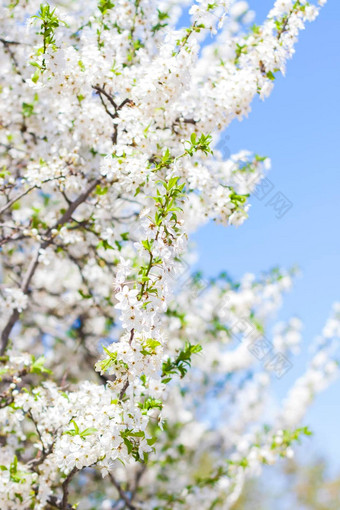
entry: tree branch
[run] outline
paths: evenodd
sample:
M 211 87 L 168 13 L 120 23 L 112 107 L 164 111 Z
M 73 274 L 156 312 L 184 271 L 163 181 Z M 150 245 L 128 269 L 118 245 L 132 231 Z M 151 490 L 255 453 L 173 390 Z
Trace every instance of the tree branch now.
M 44 249 L 51 243 L 51 232 L 58 227 L 66 223 L 71 219 L 72 215 L 78 206 L 85 201 L 100 182 L 100 179 L 96 179 L 89 187 L 88 189 L 78 196 L 76 200 L 70 204 L 68 208 L 58 221 L 50 228 L 48 230 L 46 234 L 48 236 L 40 245 L 30 263 L 25 274 L 21 287 L 22 293 L 27 294 L 31 280 L 39 263 L 39 258 L 40 250 Z M 14 309 L 2 333 L 1 338 L 0 355 L 3 355 L 7 347 L 10 334 L 14 325 L 19 317 L 19 310 Z
M 92 86 L 93 89 L 96 90 L 99 95 L 103 94 L 108 100 L 114 108 L 116 113 L 118 108 L 117 105 L 110 94 L 107 93 L 104 88 L 97 86 Z
M 13 41 L 8 41 L 0 37 L 0 41 L 3 45 L 5 50 L 8 54 L 17 73 L 21 78 L 22 82 L 25 83 L 25 81 L 23 77 L 17 60 L 15 54 L 10 47 L 12 45 L 17 45 L 21 43 Z
M 129 386 L 129 379 L 127 378 L 125 383 L 124 384 L 124 385 L 121 390 L 119 396 L 119 400 L 122 400 L 123 396 L 124 396 L 125 392 Z
M 71 506 L 68 504 L 69 486 L 69 485 L 73 477 L 77 471 L 77 467 L 74 467 L 65 480 L 62 485 L 63 495 L 61 503 L 61 510 L 67 510 Z
M 131 495 L 131 502 L 134 499 L 138 489 L 141 479 L 143 475 L 146 470 L 147 466 L 144 462 L 139 470 L 136 473 L 134 485 Z
M 121 485 L 117 482 L 111 473 L 109 473 L 110 480 L 117 490 L 121 499 L 125 502 L 126 507 L 131 510 L 137 510 L 137 507 L 133 505 L 123 489 L 122 489 Z
M 37 185 L 34 185 L 29 188 L 25 191 L 19 194 L 12 199 L 7 202 L 4 206 L 0 208 L 0 215 L 4 212 L 10 207 L 17 201 L 35 189 L 41 187 Z M 63 178 L 66 178 L 63 176 L 62 176 L 55 178 L 50 178 L 45 180 L 40 184 L 44 184 L 51 181 L 56 180 Z
M 55 496 L 53 495 L 49 497 L 47 501 L 48 505 L 49 505 L 60 510 L 61 509 L 62 509 L 61 505 L 61 501 Z M 66 510 L 73 510 L 73 506 L 68 503 L 66 507 Z

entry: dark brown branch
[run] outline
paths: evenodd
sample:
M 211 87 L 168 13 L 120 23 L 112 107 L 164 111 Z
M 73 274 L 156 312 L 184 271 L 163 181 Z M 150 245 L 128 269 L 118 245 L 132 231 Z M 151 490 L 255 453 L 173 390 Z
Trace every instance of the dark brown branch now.
M 131 502 L 134 499 L 136 494 L 141 480 L 143 475 L 146 470 L 147 466 L 144 462 L 141 467 L 138 470 L 135 477 L 134 486 L 131 495 Z
M 62 191 L 62 195 L 65 200 L 67 203 L 69 205 L 73 202 L 69 199 L 64 191 Z
M 54 443 L 51 443 L 47 449 L 44 446 L 42 455 L 40 455 L 40 457 L 30 460 L 28 464 L 33 470 L 39 465 L 43 463 L 47 457 L 49 455 L 52 453 L 54 445 Z
M 280 30 L 278 30 L 277 37 L 277 39 L 280 39 L 283 33 L 287 31 L 287 27 L 289 20 L 290 16 L 293 12 L 293 10 L 291 10 L 289 14 L 290 15 L 287 15 L 283 22 L 282 26 Z
M 4 212 L 10 207 L 17 201 L 35 189 L 39 187 L 40 186 L 35 185 L 29 188 L 25 191 L 19 194 L 12 199 L 7 202 L 4 206 L 0 208 L 0 215 Z M 47 179 L 41 182 L 43 183 L 40 184 L 44 184 L 53 180 L 56 180 L 54 179 Z M 65 178 L 63 177 L 64 176 L 56 178 L 56 179 Z
M 137 507 L 133 505 L 123 489 L 122 489 L 121 485 L 117 482 L 111 473 L 109 473 L 110 480 L 117 490 L 121 499 L 125 502 L 126 507 L 131 510 L 137 510 Z
M 191 118 L 186 119 L 186 118 L 177 117 L 173 123 L 171 129 L 174 133 L 179 134 L 179 133 L 176 129 L 176 127 L 180 126 L 180 124 L 191 124 L 196 125 L 198 121 L 195 120 Z
M 95 86 L 91 86 L 96 92 L 99 96 L 102 104 L 106 112 L 113 120 L 117 118 L 119 114 L 118 112 L 123 108 L 126 104 L 130 106 L 134 106 L 133 101 L 128 98 L 124 99 L 120 105 L 118 106 L 111 95 L 105 91 L 104 87 Z M 117 144 L 118 134 L 118 130 L 117 123 L 113 125 L 114 131 L 112 137 L 113 146 Z M 102 96 L 105 96 L 110 103 L 114 108 L 115 112 L 113 113 L 109 110 Z
M 118 108 L 117 105 L 113 99 L 111 95 L 106 92 L 105 89 L 98 86 L 92 86 L 93 89 L 96 90 L 99 95 L 102 94 L 105 96 L 114 108 L 116 113 Z
M 0 409 L 2 409 L 10 405 L 14 400 L 14 396 L 12 395 L 12 391 L 11 389 L 7 389 L 7 390 L 1 393 L 0 396 Z
M 110 111 L 107 106 L 100 92 L 97 92 L 97 93 L 99 96 L 102 104 L 107 114 L 113 119 L 115 119 L 117 116 L 117 109 L 116 112 L 114 114 L 110 112 Z
M 9 41 L 3 38 L 0 38 L 0 42 L 1 42 L 5 45 L 18 45 L 22 44 L 22 43 L 15 41 Z
M 28 412 L 28 417 L 30 418 L 34 425 L 38 436 L 42 446 L 42 451 L 40 456 L 36 458 L 31 460 L 28 463 L 28 465 L 34 472 L 36 467 L 44 462 L 48 455 L 52 453 L 54 445 L 54 440 L 53 442 L 49 444 L 47 448 L 45 447 L 41 433 L 39 429 L 37 421 L 34 418 L 31 411 Z
M 177 117 L 175 120 L 175 124 L 176 123 L 182 122 L 188 124 L 193 124 L 193 125 L 197 124 L 197 121 L 191 118 L 185 119 L 187 118 L 181 118 Z
M 126 100 L 125 98 L 119 106 L 118 106 L 117 110 L 118 110 L 122 109 L 127 103 L 129 106 L 133 106 L 136 104 L 133 101 L 128 98 L 126 98 Z
M 114 131 L 112 137 L 111 137 L 113 145 L 116 145 L 117 144 L 118 136 L 118 128 L 116 124 L 114 124 Z
M 8 41 L 0 37 L 0 41 L 3 45 L 5 50 L 8 54 L 17 73 L 21 78 L 22 82 L 25 83 L 25 81 L 23 77 L 15 54 L 10 47 L 12 45 L 16 45 L 20 44 L 20 43 L 13 41 Z
M 49 497 L 47 501 L 48 505 L 49 505 L 60 510 L 61 508 L 62 510 L 61 501 L 55 496 L 53 495 Z M 66 507 L 66 510 L 73 510 L 73 506 L 72 505 L 68 503 Z
M 1 337 L 1 341 L 0 354 L 2 355 L 5 353 L 7 346 L 9 338 L 10 333 L 14 325 L 18 319 L 19 317 L 19 313 L 17 309 L 14 309 L 2 333 Z
M 49 233 L 54 229 L 61 225 L 62 225 L 68 222 L 71 218 L 73 213 L 80 204 L 84 202 L 100 182 L 100 179 L 96 179 L 89 187 L 89 188 L 80 195 L 79 196 L 74 202 L 72 202 L 67 210 L 63 215 L 49 231 Z
M 69 485 L 73 477 L 77 471 L 77 467 L 74 467 L 62 484 L 63 495 L 61 503 L 61 510 L 67 510 L 71 506 L 68 504 L 69 486 Z
M 122 399 L 129 385 L 129 379 L 127 378 L 125 383 L 119 395 L 119 400 L 123 400 Z
M 39 262 L 39 258 L 40 250 L 44 249 L 51 243 L 51 231 L 68 222 L 71 218 L 73 213 L 80 204 L 84 202 L 100 182 L 98 178 L 90 185 L 88 189 L 78 196 L 76 200 L 70 204 L 68 208 L 58 221 L 46 233 L 47 237 L 40 245 L 30 263 L 27 270 L 22 283 L 21 289 L 24 294 L 28 294 L 29 285 L 37 267 Z M 19 312 L 16 308 L 12 313 L 2 333 L 1 338 L 0 355 L 3 355 L 7 347 L 9 339 L 9 336 L 14 325 L 19 317 Z
M 6 376 L 2 378 L 1 385 L 6 384 L 10 385 L 9 386 L 6 390 L 1 393 L 0 394 L 0 409 L 1 409 L 9 405 L 14 401 L 13 390 L 10 386 L 15 380 L 18 377 L 22 378 L 22 377 L 26 376 L 28 372 L 26 368 L 19 370 L 19 372 L 15 375 L 10 376 L 12 377 L 7 378 Z M 0 362 L 5 362 L 7 361 L 7 357 L 3 355 L 0 359 Z

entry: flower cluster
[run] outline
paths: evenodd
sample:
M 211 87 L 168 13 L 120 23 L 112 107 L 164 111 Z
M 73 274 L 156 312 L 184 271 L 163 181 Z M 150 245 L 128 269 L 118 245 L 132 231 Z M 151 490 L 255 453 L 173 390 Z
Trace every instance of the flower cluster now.
M 0 7 L 1 80 L 0 85 L 0 229 L 0 332 L 0 506 L 3 510 L 94 508 L 164 509 L 229 508 L 238 498 L 247 477 L 259 474 L 262 465 L 293 454 L 293 444 L 310 431 L 300 424 L 308 404 L 338 373 L 333 351 L 340 333 L 338 307 L 326 325 L 309 367 L 282 403 L 269 411 L 270 381 L 284 373 L 300 343 L 301 324 L 297 318 L 268 327 L 293 279 L 292 272 L 275 270 L 258 278 L 248 273 L 237 283 L 225 273 L 210 281 L 190 272 L 188 235 L 208 220 L 237 227 L 246 220 L 254 191 L 271 166 L 268 158 L 243 151 L 226 158 L 222 151 L 223 131 L 233 119 L 247 115 L 254 96 L 266 97 L 291 56 L 300 30 L 317 15 L 319 7 L 305 1 L 277 0 L 263 25 L 248 28 L 253 16 L 245 1 L 94 0 L 84 3 L 9 0 Z M 185 15 L 189 26 L 181 26 Z

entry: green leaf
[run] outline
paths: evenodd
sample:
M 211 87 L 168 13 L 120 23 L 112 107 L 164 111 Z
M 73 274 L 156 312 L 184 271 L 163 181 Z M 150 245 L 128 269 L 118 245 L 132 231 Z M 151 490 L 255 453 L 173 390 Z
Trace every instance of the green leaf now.
M 150 446 L 152 446 L 156 443 L 157 439 L 158 438 L 155 437 L 147 439 L 147 444 Z
M 108 186 L 102 187 L 99 185 L 97 185 L 95 190 L 96 194 L 101 196 L 106 194 L 108 191 Z
M 26 102 L 22 103 L 22 113 L 25 118 L 28 118 L 32 116 L 34 112 L 34 104 L 24 103 Z
M 84 300 L 85 299 L 91 299 L 92 297 L 92 295 L 90 294 L 85 294 L 84 291 L 83 292 L 80 288 L 78 291 L 78 292 Z
M 150 240 L 149 239 L 141 241 L 142 246 L 149 252 L 150 252 L 152 248 L 153 240 Z
M 37 83 L 38 80 L 40 76 L 40 68 L 39 70 L 37 69 L 32 76 L 32 78 L 31 78 L 33 82 L 33 83 Z
M 102 15 L 103 15 L 109 10 L 116 6 L 115 5 L 111 0 L 99 0 L 98 3 L 98 8 Z
M 150 338 L 146 340 L 143 345 L 143 349 L 141 351 L 142 354 L 145 355 L 152 355 L 156 354 L 156 348 L 162 344 L 158 341 L 151 338 Z
M 161 400 L 155 399 L 152 397 L 148 397 L 143 403 L 139 403 L 138 405 L 143 411 L 147 411 L 151 409 L 157 408 L 161 410 L 163 408 L 163 404 Z
M 97 430 L 97 429 L 92 427 L 88 427 L 90 428 L 87 428 L 80 433 L 81 438 L 82 437 L 85 437 L 90 435 L 98 431 Z
M 125 437 L 124 436 L 123 440 L 127 448 L 128 452 L 129 455 L 131 453 L 133 449 L 133 445 L 132 442 Z
M 191 355 L 201 352 L 202 348 L 199 344 L 194 345 L 187 342 L 185 348 L 180 352 L 175 360 L 171 360 L 171 358 L 169 358 L 163 363 L 162 368 L 162 377 L 177 374 L 179 374 L 182 379 L 186 374 L 191 365 Z M 163 384 L 168 378 L 166 379 L 162 379 Z
M 85 72 L 85 67 L 84 63 L 80 60 L 78 61 L 78 65 L 82 72 Z
M 40 374 L 44 373 L 51 374 L 52 374 L 52 371 L 51 370 L 44 367 L 45 359 L 45 357 L 44 356 L 40 356 L 40 357 L 36 359 L 32 358 L 33 364 L 32 362 L 31 370 L 30 368 L 31 373 Z
M 70 422 L 71 423 L 75 426 L 74 427 L 76 434 L 79 434 L 79 428 L 77 424 L 73 418 Z
M 100 241 L 97 245 L 97 249 L 100 248 L 105 248 L 103 249 L 107 250 L 109 249 L 114 250 L 114 247 L 113 247 L 109 244 L 107 240 L 104 239 Z

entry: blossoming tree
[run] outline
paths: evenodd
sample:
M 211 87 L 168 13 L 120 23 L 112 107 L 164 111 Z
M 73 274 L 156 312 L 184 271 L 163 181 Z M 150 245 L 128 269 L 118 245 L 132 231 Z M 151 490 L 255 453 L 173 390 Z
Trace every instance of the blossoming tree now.
M 310 364 L 281 405 L 271 406 L 270 380 L 283 374 L 289 365 L 289 354 L 299 343 L 301 325 L 296 318 L 267 332 L 268 321 L 280 304 L 282 293 L 291 286 L 292 273 L 276 270 L 258 278 L 248 274 L 238 283 L 223 274 L 204 283 L 197 275 L 188 276 L 188 234 L 210 219 L 237 227 L 246 219 L 251 195 L 269 167 L 269 159 L 243 152 L 225 159 L 217 147 L 222 133 L 233 119 L 245 117 L 255 96 L 266 97 L 291 56 L 300 30 L 317 16 L 319 7 L 302 0 L 277 0 L 262 26 L 249 26 L 250 16 L 245 2 L 215 1 L 137 0 L 61 1 L 50 5 L 31 0 L 3 0 L 1 7 L 1 128 L 0 215 L 1 273 L 0 508 L 5 510 L 42 509 L 229 509 L 237 499 L 246 479 L 259 473 L 262 465 L 293 454 L 292 445 L 309 430 L 300 422 L 315 393 L 330 383 L 338 368 L 332 356 L 333 341 L 340 333 L 338 306 L 327 323 Z M 189 9 L 188 27 L 179 29 L 183 6 Z

